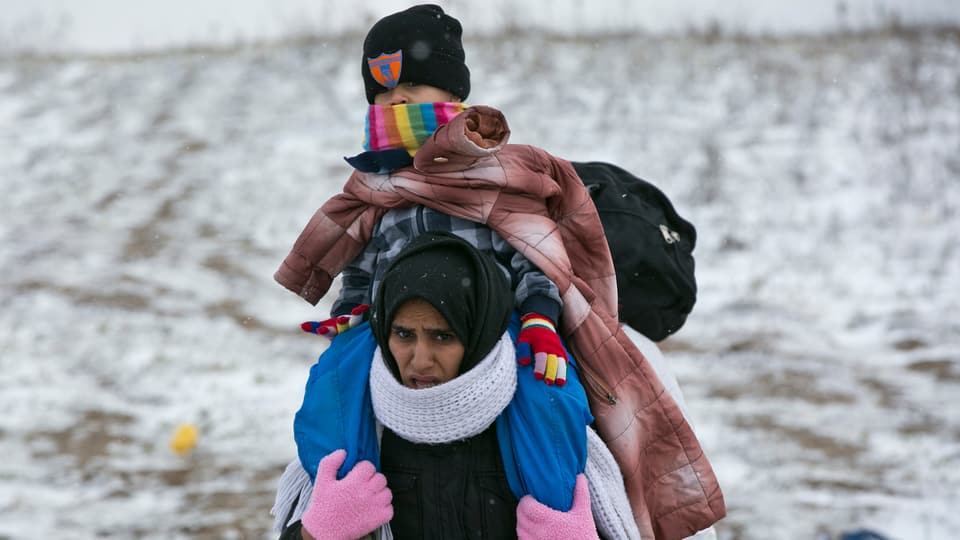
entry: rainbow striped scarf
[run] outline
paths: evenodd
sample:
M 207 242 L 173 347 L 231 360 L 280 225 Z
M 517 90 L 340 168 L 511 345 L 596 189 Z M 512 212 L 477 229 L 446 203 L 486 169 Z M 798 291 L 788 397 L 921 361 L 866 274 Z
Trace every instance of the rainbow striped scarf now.
M 437 128 L 447 123 L 455 116 L 467 108 L 466 104 L 453 102 L 437 102 L 435 103 L 405 104 L 389 106 L 370 105 L 367 113 L 363 148 L 368 151 L 377 151 L 402 148 L 412 157 L 426 140 Z

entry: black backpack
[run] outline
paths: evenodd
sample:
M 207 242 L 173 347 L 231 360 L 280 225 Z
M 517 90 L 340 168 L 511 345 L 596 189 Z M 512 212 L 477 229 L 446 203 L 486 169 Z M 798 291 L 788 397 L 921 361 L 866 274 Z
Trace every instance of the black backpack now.
M 680 329 L 695 304 L 697 291 L 692 253 L 696 243 L 696 231 L 693 225 L 678 215 L 671 202 L 663 192 L 653 185 L 612 164 L 600 162 L 572 162 L 573 166 L 593 198 L 607 238 L 616 272 L 620 320 L 654 341 L 659 341 Z

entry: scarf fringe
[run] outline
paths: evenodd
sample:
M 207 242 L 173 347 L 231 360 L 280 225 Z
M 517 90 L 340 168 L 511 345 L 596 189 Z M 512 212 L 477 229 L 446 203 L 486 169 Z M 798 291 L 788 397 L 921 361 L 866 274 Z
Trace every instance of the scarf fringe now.
M 273 528 L 274 532 L 280 532 L 292 523 L 300 519 L 309 504 L 312 494 L 312 484 L 309 476 L 298 459 L 294 459 L 286 468 L 280 479 L 277 492 L 271 514 L 275 518 Z

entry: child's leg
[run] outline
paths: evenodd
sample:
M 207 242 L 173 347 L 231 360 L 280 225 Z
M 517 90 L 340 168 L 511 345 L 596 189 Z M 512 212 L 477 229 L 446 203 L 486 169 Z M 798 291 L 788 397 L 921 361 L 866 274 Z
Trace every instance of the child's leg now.
M 517 499 L 529 493 L 540 502 L 557 510 L 568 511 L 572 505 L 576 476 L 584 471 L 587 457 L 586 427 L 593 422 L 585 392 L 578 377 L 576 360 L 568 352 L 569 365 L 566 384 L 560 387 L 546 385 L 533 377 L 532 366 L 518 366 L 518 378 L 516 395 L 498 420 L 498 436 L 508 480 Z M 519 318 L 515 313 L 509 329 L 515 341 L 519 328 Z
M 342 475 L 350 470 L 358 461 L 369 460 L 379 469 L 379 452 L 369 387 L 369 373 L 376 345 L 368 323 L 363 323 L 354 329 L 336 336 L 310 371 L 302 405 L 294 418 L 294 436 L 300 461 L 313 481 L 319 461 L 328 454 L 340 448 L 347 449 L 347 458 L 340 470 Z

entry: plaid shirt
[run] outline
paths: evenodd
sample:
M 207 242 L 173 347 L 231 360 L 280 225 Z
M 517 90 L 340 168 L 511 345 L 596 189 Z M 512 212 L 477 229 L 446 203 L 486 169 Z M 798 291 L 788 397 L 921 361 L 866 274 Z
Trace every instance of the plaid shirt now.
M 515 291 L 516 306 L 524 313 L 534 311 L 550 317 L 556 322 L 562 307 L 558 287 L 535 266 L 486 225 L 451 216 L 424 206 L 389 209 L 374 228 L 371 239 L 365 248 L 342 272 L 342 287 L 332 309 L 332 315 L 344 314 L 357 305 L 372 302 L 384 273 L 389 265 L 411 239 L 425 232 L 449 232 L 466 240 L 483 252 L 493 256 L 505 274 L 510 278 L 512 287 Z

